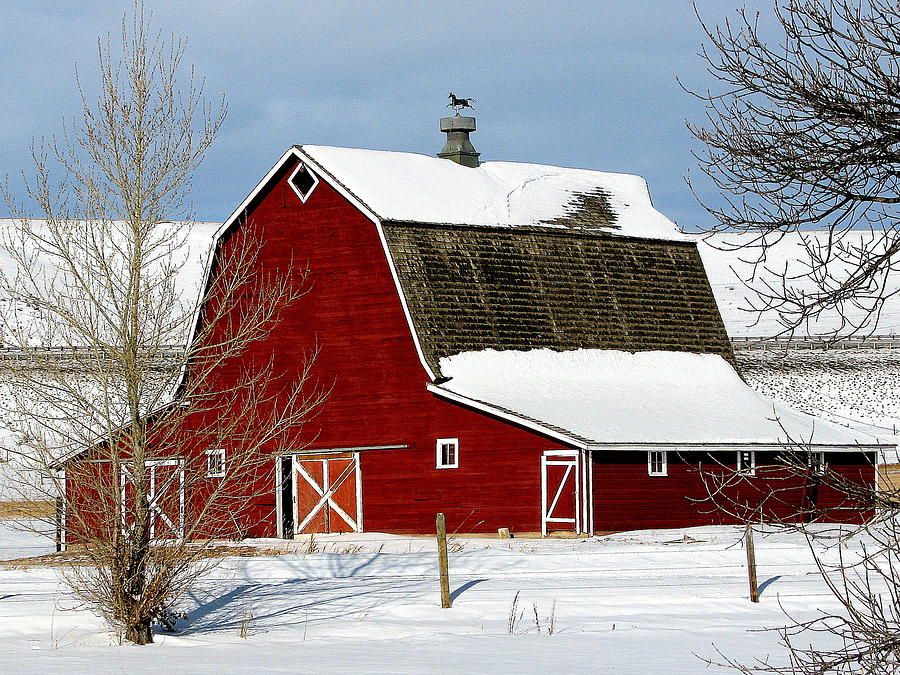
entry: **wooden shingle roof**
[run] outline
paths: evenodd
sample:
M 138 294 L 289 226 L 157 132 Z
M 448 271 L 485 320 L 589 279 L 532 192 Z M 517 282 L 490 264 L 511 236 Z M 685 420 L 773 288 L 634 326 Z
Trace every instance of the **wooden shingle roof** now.
M 384 233 L 426 361 L 435 373 L 439 373 L 439 359 L 458 353 L 483 350 L 576 349 L 665 350 L 720 354 L 733 363 L 732 350 L 694 242 L 641 239 L 600 232 L 539 226 L 513 228 L 384 222 Z

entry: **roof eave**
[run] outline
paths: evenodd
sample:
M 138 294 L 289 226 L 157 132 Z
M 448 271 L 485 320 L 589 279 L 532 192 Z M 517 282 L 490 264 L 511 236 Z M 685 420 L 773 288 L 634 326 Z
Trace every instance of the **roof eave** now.
M 729 451 L 734 450 L 781 451 L 792 444 L 778 441 L 718 442 L 599 442 L 587 439 L 540 421 L 516 413 L 507 409 L 456 393 L 433 383 L 428 383 L 425 389 L 436 395 L 514 423 L 578 448 L 593 451 L 621 452 L 626 451 L 644 451 L 654 449 L 690 452 Z M 896 449 L 896 445 L 884 443 L 863 444 L 859 443 L 836 444 L 832 443 L 800 443 L 794 445 L 817 452 L 876 452 Z
M 606 451 L 665 450 L 693 452 L 728 451 L 732 450 L 781 451 L 788 447 L 795 447 L 815 452 L 875 452 L 895 449 L 897 445 L 889 444 L 866 444 L 850 443 L 844 444 L 822 443 L 802 443 L 753 441 L 741 442 L 724 442 L 686 443 L 656 442 L 612 443 L 604 443 L 592 442 L 587 445 L 588 449 L 592 451 Z
M 426 388 L 429 392 L 446 399 L 489 414 L 500 418 L 580 449 L 588 449 L 589 445 L 588 441 L 580 438 L 576 435 L 568 433 L 524 416 L 517 415 L 511 411 L 474 399 L 453 392 L 433 383 L 427 383 Z

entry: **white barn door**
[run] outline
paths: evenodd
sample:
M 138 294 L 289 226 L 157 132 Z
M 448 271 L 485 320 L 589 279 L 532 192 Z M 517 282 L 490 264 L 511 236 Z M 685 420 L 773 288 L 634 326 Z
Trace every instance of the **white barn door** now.
M 156 540 L 181 540 L 184 536 L 185 504 L 184 475 L 184 460 L 179 458 L 147 460 L 146 464 L 148 477 L 148 498 L 150 514 L 150 538 Z M 132 516 L 134 507 L 133 487 L 134 481 L 132 470 L 122 465 L 121 486 L 125 510 L 123 528 L 129 534 L 133 528 Z
M 544 451 L 541 460 L 541 530 L 542 536 L 547 536 L 550 532 L 561 531 L 576 533 L 582 532 L 582 479 L 579 458 L 581 452 L 577 450 Z

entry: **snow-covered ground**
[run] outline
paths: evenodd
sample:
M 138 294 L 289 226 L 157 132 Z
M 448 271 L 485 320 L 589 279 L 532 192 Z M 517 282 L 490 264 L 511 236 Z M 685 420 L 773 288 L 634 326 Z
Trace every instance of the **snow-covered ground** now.
M 12 521 L 0 519 L 0 561 L 43 555 L 55 551 L 55 545 L 51 538 L 52 534 L 48 526 L 37 521 L 24 521 L 24 527 L 29 528 L 14 527 Z M 46 531 L 48 536 L 38 536 L 35 531 Z M 2 596 L 3 584 L 0 580 L 0 596 Z
M 284 547 L 288 555 L 226 559 L 204 588 L 185 602 L 190 618 L 179 634 L 157 634 L 155 645 L 140 647 L 115 645 L 100 620 L 75 604 L 54 569 L 0 567 L 0 672 L 357 672 L 545 672 L 680 673 L 724 672 L 707 667 L 700 657 L 717 658 L 716 649 L 735 658 L 783 656 L 775 634 L 756 630 L 779 625 L 785 620 L 779 604 L 797 618 L 812 618 L 818 608 L 836 609 L 802 541 L 789 535 L 756 536 L 762 599 L 758 605 L 748 602 L 745 557 L 736 527 L 711 527 L 621 534 L 584 540 L 452 539 L 450 563 L 453 609 L 440 609 L 433 540 L 373 534 L 317 536 L 315 544 L 267 540 L 260 545 Z M 31 553 L 52 547 L 11 531 L 0 522 L 0 548 Z

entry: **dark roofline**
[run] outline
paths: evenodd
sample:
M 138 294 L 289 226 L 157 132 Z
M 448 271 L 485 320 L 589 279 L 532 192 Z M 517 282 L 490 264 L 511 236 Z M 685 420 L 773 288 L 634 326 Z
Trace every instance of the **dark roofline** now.
M 624 234 L 619 231 L 602 228 L 579 228 L 534 224 L 527 224 L 511 226 L 505 225 L 481 225 L 447 222 L 432 222 L 413 220 L 382 220 L 383 225 L 388 227 L 392 225 L 445 229 L 454 229 L 503 233 L 516 232 L 539 233 L 586 238 L 601 238 L 605 237 L 627 241 L 640 241 L 697 248 L 697 243 L 692 240 L 676 240 L 657 237 L 631 236 Z

